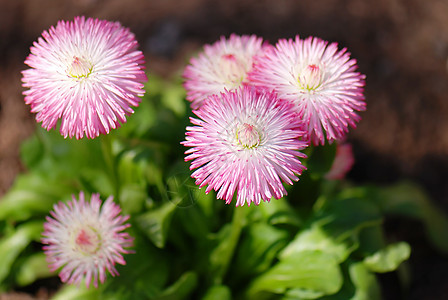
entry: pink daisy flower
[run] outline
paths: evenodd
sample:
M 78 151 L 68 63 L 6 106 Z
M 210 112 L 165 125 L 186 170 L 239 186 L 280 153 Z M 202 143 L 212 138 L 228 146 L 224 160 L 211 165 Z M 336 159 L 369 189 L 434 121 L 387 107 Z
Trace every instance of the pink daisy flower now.
M 125 261 L 122 255 L 130 252 L 123 248 L 132 246 L 132 239 L 124 230 L 131 225 L 125 223 L 129 217 L 120 215 L 121 211 L 120 207 L 113 202 L 112 195 L 102 205 L 98 194 L 93 194 L 89 203 L 85 201 L 84 193 L 80 192 L 78 201 L 73 194 L 73 200 L 67 203 L 59 202 L 50 213 L 51 217 L 47 217 L 43 234 L 42 243 L 47 245 L 43 247 L 46 255 L 50 270 L 54 271 L 61 268 L 59 275 L 62 282 L 79 284 L 84 278 L 87 288 L 93 280 L 93 286 L 98 287 L 98 279 L 102 284 L 106 278 L 106 270 L 114 276 L 118 274 L 114 264 L 118 263 L 124 265 Z
M 218 95 L 212 95 L 200 108 L 194 112 L 198 118 L 191 118 L 191 123 L 197 126 L 187 127 L 186 140 L 181 144 L 192 148 L 186 151 L 186 161 L 192 161 L 190 169 L 196 169 L 191 176 L 196 179 L 196 184 L 202 187 L 207 185 L 206 194 L 212 190 L 217 191 L 217 198 L 225 200 L 228 205 L 231 201 L 236 190 L 237 198 L 236 206 L 242 206 L 247 201 L 249 206 L 253 201 L 257 206 L 262 200 L 268 201 L 273 197 L 278 199 L 287 194 L 282 182 L 292 185 L 305 168 L 298 159 L 307 157 L 299 151 L 307 147 L 307 142 L 300 140 L 303 134 L 302 125 L 295 111 L 293 103 L 278 99 L 274 93 L 258 93 L 255 89 L 248 87 L 241 87 L 234 91 L 227 91 Z
M 42 122 L 42 126 L 48 130 L 55 127 L 61 118 L 60 133 L 65 137 L 75 137 L 80 140 L 85 135 L 89 138 L 94 138 L 100 134 L 106 134 L 110 131 L 126 121 L 126 115 L 133 113 L 132 106 L 138 106 L 140 98 L 144 94 L 143 85 L 147 80 L 143 65 L 144 57 L 141 51 L 137 51 L 138 44 L 133 34 L 117 22 L 110 22 L 102 20 L 80 17 L 76 17 L 73 22 L 59 21 L 56 26 L 42 33 L 42 37 L 31 46 L 31 53 L 24 62 L 32 68 L 23 71 L 23 86 L 30 89 L 24 91 L 26 105 L 31 105 L 31 112 L 36 113 L 36 122 Z
M 218 41 L 211 45 L 205 45 L 202 53 L 196 58 L 192 58 L 189 65 L 185 68 L 183 75 L 185 79 L 184 86 L 187 92 L 187 100 L 191 101 L 192 108 L 196 109 L 200 107 L 201 103 L 211 95 L 218 94 L 227 90 L 232 90 L 237 88 L 242 85 L 247 84 L 247 73 L 251 70 L 254 56 L 258 55 L 269 46 L 263 44 L 262 38 L 259 38 L 254 35 L 249 36 L 247 35 L 239 36 L 232 34 L 227 40 L 223 37 Z
M 365 76 L 355 71 L 357 67 L 355 59 L 350 59 L 350 55 L 345 48 L 339 51 L 336 42 L 331 44 L 318 38 L 310 37 L 304 40 L 296 36 L 295 40 L 279 40 L 274 49 L 266 53 L 266 55 L 257 57 L 252 71 L 248 77 L 252 84 L 275 91 L 279 97 L 294 102 L 300 115 L 306 124 L 310 141 L 315 145 L 324 144 L 326 131 L 326 138 L 330 143 L 343 138 L 348 131 L 349 126 L 355 127 L 360 118 L 357 112 L 365 110 L 365 99 L 363 94 L 365 82 Z

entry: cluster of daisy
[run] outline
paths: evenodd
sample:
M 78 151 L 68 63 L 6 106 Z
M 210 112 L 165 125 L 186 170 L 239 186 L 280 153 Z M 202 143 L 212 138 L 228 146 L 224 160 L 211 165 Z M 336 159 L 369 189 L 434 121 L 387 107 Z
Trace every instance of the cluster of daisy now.
M 22 72 L 25 98 L 25 102 L 31 106 L 31 111 L 36 114 L 36 119 L 47 130 L 56 127 L 60 120 L 60 133 L 65 137 L 94 138 L 101 134 L 105 134 L 126 121 L 126 115 L 133 113 L 132 107 L 139 105 L 140 97 L 144 94 L 143 85 L 147 80 L 144 68 L 144 58 L 142 52 L 137 50 L 138 44 L 133 34 L 119 23 L 81 17 L 77 17 L 71 22 L 60 21 L 57 25 L 44 32 L 31 48 L 31 52 L 25 62 L 30 68 Z M 124 230 L 130 226 L 126 221 L 130 217 L 121 215 L 121 209 L 114 201 L 111 195 L 103 204 L 98 194 L 93 194 L 89 202 L 82 191 L 77 199 L 74 195 L 72 200 L 66 203 L 60 202 L 54 206 L 45 224 L 42 241 L 50 270 L 60 270 L 59 275 L 62 282 L 79 284 L 84 280 L 87 287 L 92 284 L 96 287 L 105 281 L 107 272 L 113 276 L 118 275 L 115 264 L 126 264 L 123 255 L 130 252 L 127 248 L 132 246 L 133 240 Z
M 236 206 L 281 198 L 287 194 L 284 183 L 291 185 L 298 180 L 305 168 L 300 159 L 307 158 L 301 151 L 310 145 L 322 145 L 342 140 L 350 127 L 355 127 L 360 118 L 357 113 L 365 109 L 363 90 L 365 76 L 356 71 L 356 62 L 345 49 L 339 50 L 335 43 L 330 44 L 318 38 L 279 40 L 276 45 L 270 45 L 258 37 L 231 35 L 228 39 L 222 38 L 212 45 L 206 45 L 203 51 L 184 70 L 186 95 L 196 117 L 191 118 L 192 126 L 187 127 L 186 138 L 181 144 L 189 147 L 185 161 L 191 161 L 192 176 L 200 187 L 207 186 L 206 193 L 215 190 L 218 198 L 230 203 L 237 192 Z M 119 126 L 139 103 L 147 77 L 144 70 L 144 57 L 133 34 L 119 23 L 81 17 L 69 22 L 61 21 L 44 33 L 33 45 L 25 62 L 30 68 L 22 72 L 25 100 L 43 127 L 49 130 L 60 125 L 59 131 L 65 137 L 94 138 Z M 124 230 L 130 226 L 111 196 L 103 204 L 98 194 L 93 194 L 88 202 L 82 192 L 68 203 L 57 203 L 44 225 L 43 242 L 50 269 L 60 271 L 59 276 L 63 282 L 79 284 L 84 279 L 87 286 L 105 281 L 107 271 L 114 276 L 118 274 L 114 264 L 125 264 L 123 254 L 128 253 L 133 240 Z M 346 171 L 347 161 L 351 164 L 351 149 L 345 147 L 340 150 L 342 157 L 327 177 L 336 178 Z
M 355 127 L 360 118 L 356 112 L 366 110 L 363 92 L 365 76 L 356 71 L 356 62 L 345 49 L 339 50 L 336 43 L 330 43 L 314 37 L 279 40 L 276 45 L 270 45 L 257 36 L 242 36 L 232 35 L 227 39 L 223 38 L 211 45 L 206 45 L 201 53 L 190 61 L 183 74 L 187 96 L 196 117 L 190 119 L 193 126 L 187 127 L 185 146 L 191 147 L 186 153 L 185 161 L 191 161 L 192 176 L 200 187 L 207 186 L 206 193 L 215 190 L 218 198 L 230 203 L 236 191 L 236 206 L 254 203 L 258 205 L 262 200 L 268 201 L 273 197 L 278 199 L 287 194 L 283 184 L 292 184 L 305 169 L 299 158 L 306 158 L 301 150 L 312 144 L 316 146 L 343 140 L 350 127 Z M 336 173 L 328 176 L 336 178 Z

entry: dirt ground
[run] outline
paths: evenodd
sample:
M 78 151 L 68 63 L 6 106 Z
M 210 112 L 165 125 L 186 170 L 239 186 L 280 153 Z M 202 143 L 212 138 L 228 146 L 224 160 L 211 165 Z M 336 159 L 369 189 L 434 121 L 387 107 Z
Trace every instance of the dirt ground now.
M 233 32 L 240 34 L 258 34 L 274 44 L 280 38 L 290 38 L 298 34 L 304 37 L 311 35 L 338 42 L 341 47 L 347 47 L 359 64 L 359 70 L 367 76 L 366 94 L 367 108 L 357 129 L 350 132 L 350 139 L 354 145 L 356 164 L 349 177 L 358 182 L 388 183 L 403 178 L 413 179 L 423 185 L 439 207 L 448 213 L 448 132 L 448 42 L 448 0 L 227 0 L 223 1 L 201 0 L 66 0 L 0 0 L 0 197 L 10 187 L 17 173 L 24 171 L 18 159 L 20 143 L 30 135 L 36 126 L 33 118 L 23 101 L 20 70 L 25 68 L 23 62 L 33 41 L 46 29 L 61 19 L 69 20 L 78 15 L 119 21 L 135 33 L 145 54 L 149 73 L 169 77 L 179 72 L 191 56 L 205 43 L 210 43 Z M 411 279 L 410 290 L 403 297 L 394 273 L 380 276 L 384 291 L 384 299 L 448 299 L 448 258 L 437 252 L 428 245 L 420 224 L 404 220 L 392 220 L 388 226 L 392 235 L 409 242 L 414 250 L 410 261 Z M 0 299 L 30 299 L 31 295 L 0 295 Z

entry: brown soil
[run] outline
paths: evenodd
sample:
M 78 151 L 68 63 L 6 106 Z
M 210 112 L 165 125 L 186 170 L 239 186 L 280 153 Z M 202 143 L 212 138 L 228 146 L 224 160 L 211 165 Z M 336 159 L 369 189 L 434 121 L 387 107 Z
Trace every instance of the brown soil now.
M 23 100 L 19 71 L 24 69 L 23 61 L 28 54 L 29 47 L 43 31 L 61 19 L 70 20 L 77 14 L 119 21 L 135 33 L 147 58 L 147 68 L 150 74 L 157 74 L 168 77 L 179 72 L 191 55 L 205 43 L 215 42 L 221 35 L 254 33 L 274 43 L 279 38 L 289 38 L 299 34 L 304 37 L 314 35 L 347 47 L 359 63 L 360 71 L 367 76 L 366 96 L 368 107 L 357 129 L 350 132 L 350 140 L 354 143 L 357 162 L 350 176 L 355 180 L 385 183 L 402 178 L 411 178 L 422 184 L 438 205 L 448 213 L 448 135 L 445 131 L 448 127 L 448 2 L 444 0 L 231 0 L 222 1 L 202 0 L 152 0 L 66 0 L 14 1 L 0 0 L 0 197 L 10 187 L 17 173 L 23 171 L 19 159 L 19 144 L 34 131 L 34 120 Z M 386 275 L 380 277 L 385 287 L 384 299 L 444 299 L 448 293 L 448 258 L 430 248 L 419 224 L 396 219 L 389 230 L 410 242 L 415 250 L 411 262 L 412 279 L 409 294 L 403 297 L 395 286 L 396 278 Z

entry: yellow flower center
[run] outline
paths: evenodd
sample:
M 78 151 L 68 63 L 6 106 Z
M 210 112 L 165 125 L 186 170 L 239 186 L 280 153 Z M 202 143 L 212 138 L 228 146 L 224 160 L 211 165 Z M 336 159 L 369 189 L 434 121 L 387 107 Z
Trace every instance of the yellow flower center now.
M 219 63 L 220 64 L 220 68 L 225 75 L 228 82 L 226 83 L 232 84 L 235 88 L 239 86 L 244 79 L 246 74 L 246 67 L 244 62 L 233 54 L 226 54 L 221 56 Z
M 97 231 L 90 227 L 86 226 L 81 228 L 76 232 L 74 240 L 74 249 L 86 255 L 91 255 L 96 253 L 100 249 L 101 245 L 101 238 Z
M 260 136 L 259 132 L 255 129 L 254 125 L 248 124 L 249 123 L 245 123 L 237 130 L 236 137 L 237 139 L 239 144 L 245 148 L 250 149 L 256 147 L 260 144 Z
M 68 71 L 69 75 L 77 79 L 88 77 L 91 73 L 93 68 L 92 64 L 83 58 L 78 57 L 74 56 L 71 64 Z
M 321 85 L 322 81 L 323 73 L 321 68 L 315 64 L 310 64 L 302 70 L 302 72 L 299 76 L 298 80 L 300 87 L 309 91 L 313 91 L 315 90 Z

